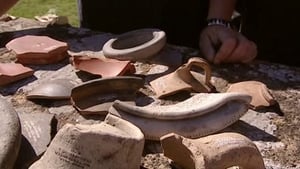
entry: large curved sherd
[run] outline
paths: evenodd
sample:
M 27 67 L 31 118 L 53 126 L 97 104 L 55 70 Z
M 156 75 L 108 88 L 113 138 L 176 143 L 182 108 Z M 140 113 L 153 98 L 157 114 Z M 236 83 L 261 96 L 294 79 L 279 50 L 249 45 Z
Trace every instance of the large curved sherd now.
M 140 128 L 145 135 L 146 139 L 159 140 L 161 136 L 170 133 L 176 133 L 188 138 L 196 138 L 208 135 L 214 133 L 223 129 L 237 121 L 240 117 L 246 113 L 248 109 L 248 105 L 251 100 L 251 97 L 245 94 L 231 93 L 222 93 L 214 94 L 200 93 L 180 103 L 172 105 L 162 106 L 149 106 L 141 107 L 130 105 L 120 101 L 115 101 L 113 105 L 109 110 L 109 112 L 131 122 Z
M 1 127 L 0 134 L 0 168 L 3 169 L 8 169 L 13 168 L 19 152 L 21 141 L 21 129 L 20 122 L 18 116 L 16 112 L 13 108 L 11 104 L 10 104 L 2 98 L 0 98 L 0 129 Z
M 92 169 L 104 168 L 111 169 L 140 169 L 140 162 L 144 146 L 144 136 L 140 129 L 128 122 L 115 116 L 110 116 L 105 119 L 105 121 L 98 124 L 88 125 L 76 124 L 78 125 L 67 124 L 61 128 L 42 157 L 29 168 L 32 169 L 39 169 L 43 168 L 52 169 L 83 169 L 81 168 Z
M 224 133 L 212 135 L 204 137 L 197 139 L 188 139 L 173 133 L 161 137 L 161 144 L 163 148 L 164 155 L 173 160 L 177 164 L 186 169 L 223 169 L 235 166 L 245 169 L 265 169 L 264 162 L 262 157 L 259 151 L 254 143 L 246 137 L 240 134 L 234 133 Z

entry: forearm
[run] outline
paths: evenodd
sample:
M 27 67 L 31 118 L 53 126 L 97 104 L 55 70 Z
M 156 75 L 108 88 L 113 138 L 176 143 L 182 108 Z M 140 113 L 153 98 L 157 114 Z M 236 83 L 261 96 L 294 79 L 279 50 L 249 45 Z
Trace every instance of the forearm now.
M 207 19 L 216 18 L 223 19 L 228 21 L 230 20 L 232 15 L 235 8 L 236 0 L 210 0 L 209 5 L 209 10 Z
M 12 6 L 18 2 L 18 0 L 0 0 L 0 16 L 1 16 L 7 12 Z

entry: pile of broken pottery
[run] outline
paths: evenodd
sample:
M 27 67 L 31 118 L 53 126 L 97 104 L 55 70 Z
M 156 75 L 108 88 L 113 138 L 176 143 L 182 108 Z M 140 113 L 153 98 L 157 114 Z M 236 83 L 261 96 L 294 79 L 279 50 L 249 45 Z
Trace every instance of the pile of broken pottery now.
M 176 67 L 165 64 L 164 51 L 166 47 L 166 36 L 163 31 L 156 29 L 141 29 L 119 35 L 111 39 L 104 44 L 102 51 L 96 53 L 69 51 L 67 43 L 43 36 L 24 36 L 11 41 L 5 46 L 16 55 L 16 63 L 0 63 L 0 85 L 4 86 L 34 75 L 34 70 L 28 67 L 36 64 L 40 65 L 57 63 L 67 59 L 72 66 L 74 70 L 96 76 L 96 79 L 86 81 L 78 84 L 66 79 L 58 79 L 50 81 L 35 88 L 27 94 L 26 99 L 31 100 L 69 100 L 77 112 L 85 116 L 103 116 L 104 120 L 97 124 L 65 124 L 56 134 L 49 144 L 34 146 L 39 157 L 29 162 L 31 169 L 50 168 L 110 168 L 139 169 L 146 139 L 159 142 L 165 156 L 169 158 L 180 167 L 190 169 L 198 168 L 219 169 L 234 167 L 254 169 L 261 169 L 265 168 L 261 154 L 255 144 L 249 139 L 241 134 L 229 132 L 220 133 L 220 131 L 239 120 L 250 108 L 258 108 L 264 106 L 269 106 L 275 103 L 266 86 L 260 82 L 248 81 L 234 84 L 224 93 L 217 92 L 211 80 L 211 71 L 210 66 L 205 60 L 198 57 L 192 57 L 185 63 L 181 63 Z M 28 125 L 21 121 L 27 117 L 23 115 L 17 115 L 12 105 L 0 98 L 2 137 L 0 141 L 1 150 L 0 157 L 0 168 L 13 168 L 17 159 L 21 141 L 21 132 L 30 132 L 30 127 L 21 128 Z M 136 71 L 134 63 L 139 62 L 152 63 L 163 64 L 170 69 L 157 76 L 140 76 Z M 183 100 L 174 101 L 170 104 L 161 104 L 163 100 L 167 100 L 183 93 L 188 93 L 189 97 Z M 141 96 L 149 101 L 146 105 L 140 105 L 138 101 Z M 154 95 L 144 95 L 143 90 L 150 90 Z M 54 116 L 49 116 L 47 124 Z M 13 70 L 20 70 L 14 74 Z M 260 89 L 253 92 L 253 88 Z

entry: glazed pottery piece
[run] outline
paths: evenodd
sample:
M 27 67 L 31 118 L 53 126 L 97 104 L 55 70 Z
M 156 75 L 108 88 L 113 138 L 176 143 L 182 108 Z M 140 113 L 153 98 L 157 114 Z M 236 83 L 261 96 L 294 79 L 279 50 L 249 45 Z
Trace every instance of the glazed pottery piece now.
M 230 86 L 227 91 L 228 92 L 235 92 L 244 93 L 249 95 L 252 96 L 252 100 L 250 103 L 251 106 L 255 109 L 262 107 L 267 107 L 275 104 L 276 102 L 273 97 L 270 93 L 269 90 L 265 84 L 261 82 L 257 81 L 245 81 L 243 82 L 235 83 Z
M 52 169 L 80 169 L 84 168 L 89 169 L 97 169 L 101 168 L 106 169 L 140 169 L 140 163 L 144 146 L 144 137 L 139 128 L 130 123 L 115 116 L 110 116 L 105 119 L 105 121 L 98 124 L 89 125 L 75 124 L 77 125 L 67 124 L 60 129 L 54 138 L 44 155 L 29 168 L 32 169 L 39 169 L 43 168 Z
M 161 77 L 150 82 L 150 84 L 155 92 L 156 92 L 158 98 L 160 98 L 174 94 L 181 91 L 193 91 L 203 93 L 211 92 L 214 87 L 213 86 L 210 81 L 211 77 L 211 70 L 209 64 L 204 60 L 198 57 L 194 57 L 189 59 L 188 63 L 180 67 L 174 72 Z M 198 68 L 202 68 L 204 70 L 205 74 L 205 78 L 201 80 L 200 79 L 196 77 L 196 72 L 192 73 L 191 70 L 194 65 Z
M 166 42 L 166 35 L 164 31 L 157 29 L 139 29 L 133 31 L 127 32 L 116 37 L 111 39 L 104 44 L 103 49 L 102 49 L 105 56 L 105 57 L 114 59 L 123 60 L 140 61 L 149 59 L 159 52 L 165 46 Z
M 31 68 L 25 67 L 23 65 L 14 63 L 0 63 L 0 86 L 6 85 L 13 82 L 26 78 L 32 76 L 34 72 Z
M 73 57 L 72 62 L 71 62 L 74 67 L 79 70 L 83 71 L 96 75 L 101 75 L 101 77 L 111 77 L 118 76 L 126 74 L 132 74 L 135 72 L 135 68 L 133 64 L 130 63 L 130 61 L 120 61 L 115 59 L 99 58 L 80 57 L 76 56 L 78 57 Z
M 18 62 L 24 64 L 49 64 L 58 62 L 62 60 L 68 56 L 67 54 L 68 44 L 64 42 L 59 41 L 46 36 L 42 36 L 26 35 L 27 36 L 20 37 L 12 40 L 6 44 L 6 48 L 13 51 L 16 55 L 17 59 Z
M 1 127 L 0 134 L 0 168 L 3 169 L 8 169 L 13 168 L 19 152 L 21 141 L 21 128 L 19 119 L 17 114 L 12 105 L 2 98 L 0 96 L 0 129 Z
M 174 132 L 188 138 L 197 138 L 217 132 L 236 122 L 239 118 L 247 112 L 251 98 L 249 95 L 236 93 L 220 93 L 216 94 L 200 93 L 187 100 L 177 104 L 164 106 L 152 105 L 141 107 L 127 104 L 121 101 L 115 101 L 108 113 L 116 115 L 138 126 L 143 132 L 146 138 L 152 140 L 159 140 L 160 137 L 166 134 Z
M 40 85 L 36 88 L 35 88 L 26 95 L 27 99 L 47 99 L 56 100 L 65 99 L 69 99 L 71 95 L 71 91 L 75 86 L 75 84 L 70 81 L 72 80 L 64 79 L 56 79 Z
M 240 134 L 236 133 L 224 133 L 212 135 L 204 137 L 197 139 L 189 139 L 173 133 L 164 136 L 160 139 L 163 150 L 165 156 L 173 160 L 177 164 L 186 169 L 223 169 L 235 166 L 240 168 L 247 169 L 265 169 L 264 161 L 258 149 L 254 143 L 246 137 Z
M 86 82 L 73 88 L 71 92 L 71 101 L 73 105 L 80 113 L 85 114 L 103 114 L 103 115 L 107 114 L 109 108 L 116 99 L 121 100 L 130 103 L 134 104 L 135 102 L 136 92 L 144 85 L 144 81 L 142 78 L 126 76 L 117 76 L 119 77 L 105 78 L 99 79 Z

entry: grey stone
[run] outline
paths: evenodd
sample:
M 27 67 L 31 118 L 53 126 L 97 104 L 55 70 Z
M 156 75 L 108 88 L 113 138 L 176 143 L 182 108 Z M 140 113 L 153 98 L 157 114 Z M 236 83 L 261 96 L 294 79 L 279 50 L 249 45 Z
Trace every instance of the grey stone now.
M 1 98 L 0 99 L 0 129 L 1 127 L 0 134 L 0 168 L 3 169 L 8 169 L 13 168 L 13 167 L 18 156 L 21 140 L 21 131 L 20 122 L 18 116 L 16 112 L 10 103 Z

